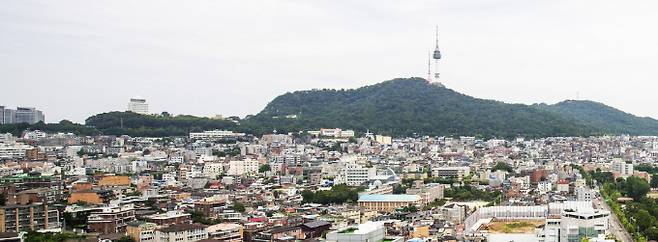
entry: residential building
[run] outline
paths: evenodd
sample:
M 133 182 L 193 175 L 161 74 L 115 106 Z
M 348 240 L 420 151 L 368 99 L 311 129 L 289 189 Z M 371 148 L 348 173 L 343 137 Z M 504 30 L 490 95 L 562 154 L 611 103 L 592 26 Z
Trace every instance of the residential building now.
M 153 223 L 135 221 L 128 223 L 126 234 L 130 237 L 136 242 L 156 242 L 155 231 L 157 229 L 157 225 Z
M 209 235 L 209 238 L 215 239 L 222 242 L 241 242 L 243 238 L 243 226 L 239 224 L 235 223 L 222 223 L 220 224 L 212 225 L 207 228 L 207 231 Z
M 165 226 L 175 224 L 188 224 L 192 223 L 191 215 L 177 210 L 172 211 L 168 211 L 165 213 L 161 213 L 147 216 L 143 219 L 147 222 L 153 223 L 159 226 Z
M 157 242 L 193 242 L 209 238 L 208 237 L 207 226 L 199 224 L 176 224 L 164 228 L 156 229 L 156 234 Z
M 246 174 L 254 174 L 258 173 L 259 165 L 260 164 L 258 160 L 246 159 L 244 160 L 235 160 L 229 161 L 229 168 L 227 174 L 228 175 L 240 176 Z
M 96 211 L 91 212 L 88 217 L 88 230 L 91 232 L 95 232 L 104 234 L 115 233 L 125 233 L 127 228 L 128 223 L 135 220 L 134 208 L 133 204 L 120 205 L 116 204 L 111 204 L 105 207 L 101 207 Z
M 57 230 L 61 228 L 59 221 L 59 212 L 55 207 L 46 203 L 36 202 L 29 202 L 25 204 L 19 204 L 4 206 L 0 207 L 0 232 L 19 232 L 31 230 L 40 231 L 48 230 L 49 231 Z

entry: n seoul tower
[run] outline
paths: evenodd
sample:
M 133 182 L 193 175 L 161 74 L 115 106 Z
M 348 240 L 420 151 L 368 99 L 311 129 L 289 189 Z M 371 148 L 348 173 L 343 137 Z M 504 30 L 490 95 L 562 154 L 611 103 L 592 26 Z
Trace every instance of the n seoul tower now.
M 434 81 L 439 82 L 439 79 L 440 75 L 438 71 L 438 62 L 441 58 L 441 53 L 439 49 L 438 36 L 438 26 L 436 26 L 436 44 L 435 49 L 433 53 L 432 57 L 435 61 L 434 70 Z

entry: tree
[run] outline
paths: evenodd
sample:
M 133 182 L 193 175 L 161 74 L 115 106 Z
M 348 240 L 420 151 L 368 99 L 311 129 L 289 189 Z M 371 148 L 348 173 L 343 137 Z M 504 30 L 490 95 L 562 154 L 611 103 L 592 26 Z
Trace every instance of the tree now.
M 404 185 L 396 184 L 393 189 L 393 194 L 406 194 L 406 187 Z
M 232 206 L 235 211 L 240 212 L 240 213 L 245 212 L 246 208 L 245 210 L 245 205 L 239 202 L 234 202 L 233 206 Z
M 651 184 L 649 185 L 653 188 L 658 188 L 658 177 L 656 177 L 656 179 L 651 179 Z M 653 178 L 653 174 L 652 177 Z
M 509 164 L 502 162 L 497 162 L 497 164 L 493 167 L 491 171 L 501 170 L 506 171 L 510 173 L 513 173 L 514 171 L 513 166 L 512 168 Z
M 259 173 L 264 173 L 268 171 L 271 171 L 271 168 L 269 164 L 264 164 L 260 166 L 259 169 Z
M 648 183 L 643 179 L 635 176 L 630 176 L 625 182 L 625 194 L 631 197 L 635 200 L 638 201 L 647 194 L 650 189 L 650 187 Z
M 651 215 L 647 210 L 641 209 L 636 213 L 635 213 L 634 217 L 637 222 L 637 224 L 642 231 L 647 229 L 651 227 L 655 224 L 656 220 L 656 218 Z
M 645 232 L 647 239 L 653 240 L 657 240 L 658 238 L 658 228 L 654 226 L 655 227 L 648 228 Z

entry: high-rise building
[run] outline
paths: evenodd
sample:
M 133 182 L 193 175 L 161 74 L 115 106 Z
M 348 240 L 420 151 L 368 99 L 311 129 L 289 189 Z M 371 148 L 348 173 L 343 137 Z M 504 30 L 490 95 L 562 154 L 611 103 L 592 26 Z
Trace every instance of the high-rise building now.
M 6 108 L 5 106 L 0 106 L 0 124 L 26 123 L 32 124 L 40 122 L 45 122 L 45 117 L 42 111 L 36 109 L 31 107 L 19 107 L 15 110 Z
M 45 122 L 45 118 L 42 112 L 32 107 L 17 107 L 14 114 L 14 123 L 27 123 L 32 124 L 40 122 Z
M 130 101 L 128 105 L 128 111 L 140 114 L 147 114 L 149 113 L 148 108 L 148 104 L 146 103 L 146 99 L 138 97 L 135 97 L 130 99 Z

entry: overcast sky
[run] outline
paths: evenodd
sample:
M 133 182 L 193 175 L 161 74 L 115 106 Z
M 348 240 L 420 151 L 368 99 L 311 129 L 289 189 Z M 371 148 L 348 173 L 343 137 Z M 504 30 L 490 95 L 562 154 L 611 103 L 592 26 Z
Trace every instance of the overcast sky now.
M 440 66 L 443 82 L 450 88 L 472 96 L 514 103 L 552 103 L 578 97 L 598 101 L 637 115 L 658 118 L 658 38 L 658 1 L 540 0 L 347 1 L 165 1 L 161 0 L 145 1 L 67 1 L 52 1 L 4 0 L 0 9 L 0 104 L 13 108 L 17 106 L 33 106 L 44 111 L 48 123 L 66 119 L 79 122 L 96 113 L 126 109 L 130 96 L 141 96 L 149 100 L 150 112 L 168 111 L 175 114 L 242 116 L 257 113 L 273 98 L 288 91 L 322 88 L 355 88 L 399 77 L 426 76 L 428 51 L 434 47 L 434 26 L 439 24 L 441 49 L 444 57 Z

